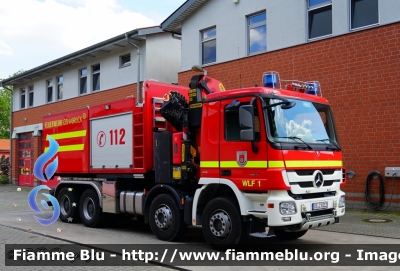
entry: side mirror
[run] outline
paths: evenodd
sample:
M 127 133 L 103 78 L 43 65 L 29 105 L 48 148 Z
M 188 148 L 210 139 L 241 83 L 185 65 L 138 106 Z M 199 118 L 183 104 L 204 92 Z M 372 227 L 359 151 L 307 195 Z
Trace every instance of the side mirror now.
M 240 130 L 240 139 L 244 141 L 253 141 L 255 140 L 254 121 L 254 107 L 251 105 L 244 105 L 239 108 L 239 118 L 240 126 L 245 129 Z

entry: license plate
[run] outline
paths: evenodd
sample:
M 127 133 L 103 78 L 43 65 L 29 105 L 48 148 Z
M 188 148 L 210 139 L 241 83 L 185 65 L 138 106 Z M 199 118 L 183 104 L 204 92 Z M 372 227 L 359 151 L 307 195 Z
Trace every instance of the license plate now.
M 320 202 L 312 203 L 312 210 L 316 210 L 327 209 L 328 207 L 328 202 L 326 201 L 322 202 Z

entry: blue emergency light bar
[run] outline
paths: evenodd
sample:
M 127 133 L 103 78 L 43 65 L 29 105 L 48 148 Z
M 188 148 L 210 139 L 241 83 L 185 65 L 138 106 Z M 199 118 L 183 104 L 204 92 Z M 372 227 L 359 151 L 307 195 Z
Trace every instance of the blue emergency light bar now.
M 280 80 L 280 77 L 278 72 L 273 71 L 263 72 L 262 82 L 264 87 L 275 88 L 281 88 L 281 83 L 282 83 L 286 84 L 285 89 L 308 94 L 310 95 L 321 96 L 322 96 L 321 87 L 319 82 L 317 81 L 313 81 L 303 82 L 295 80 Z
M 320 84 L 318 81 L 315 81 L 311 82 L 306 82 L 307 86 L 309 87 L 306 92 L 308 94 L 318 96 L 322 96 Z
M 272 72 L 267 72 L 263 73 L 263 79 L 262 77 L 263 86 L 265 87 L 276 88 L 280 88 L 280 81 L 279 74 L 280 73 L 271 71 Z

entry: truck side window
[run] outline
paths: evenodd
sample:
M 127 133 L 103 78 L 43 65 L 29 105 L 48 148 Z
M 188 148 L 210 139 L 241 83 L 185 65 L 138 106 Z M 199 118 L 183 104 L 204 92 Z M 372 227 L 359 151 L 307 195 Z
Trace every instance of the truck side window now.
M 239 106 L 235 107 L 229 107 L 227 106 L 224 113 L 225 117 L 225 130 L 224 132 L 226 141 L 241 141 L 240 138 L 240 132 L 243 128 L 240 126 L 239 117 Z M 255 137 L 256 141 L 259 141 L 260 137 L 260 125 L 257 106 L 254 106 L 254 119 Z M 240 105 L 250 104 L 248 103 L 242 103 Z

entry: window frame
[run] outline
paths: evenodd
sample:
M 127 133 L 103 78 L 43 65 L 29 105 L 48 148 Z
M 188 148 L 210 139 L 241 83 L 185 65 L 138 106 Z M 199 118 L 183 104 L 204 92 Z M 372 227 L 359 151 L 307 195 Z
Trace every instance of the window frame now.
M 34 105 L 34 85 L 29 85 L 28 88 L 28 107 L 33 107 Z
M 119 58 L 119 68 L 123 68 L 131 65 L 132 58 L 131 53 L 127 53 L 129 54 L 120 55 Z M 129 56 L 129 61 L 124 63 L 123 60 L 124 57 L 126 57 Z
M 60 75 L 56 77 L 57 89 L 57 101 L 63 99 L 63 75 Z M 60 85 L 62 90 L 61 92 L 61 96 L 60 93 Z M 60 77 L 61 79 L 61 84 L 60 81 Z
M 49 78 L 51 79 L 46 80 L 46 103 L 50 103 L 53 102 L 54 92 L 54 86 L 53 82 L 54 80 L 53 78 Z M 51 100 L 49 100 L 49 89 L 51 86 Z M 49 81 L 52 84 L 50 85 L 49 86 Z
M 100 63 L 94 65 L 93 64 L 91 68 L 92 70 L 92 92 L 100 91 L 100 73 L 101 75 L 100 71 L 101 71 L 100 67 Z M 98 82 L 99 80 L 98 84 L 99 82 L 98 86 L 98 89 L 95 89 L 95 76 L 98 76 Z M 98 70 L 95 70 L 95 66 L 96 68 L 98 65 Z
M 232 110 L 227 111 L 227 107 L 228 107 L 230 103 L 226 104 L 223 109 L 224 127 L 223 134 L 224 132 L 224 138 L 225 142 L 243 142 L 245 141 L 240 139 L 240 131 L 247 129 L 240 127 L 239 112 L 241 106 L 246 105 L 250 105 L 250 101 L 239 101 L 235 99 L 231 99 L 231 103 L 235 101 L 238 101 L 240 105 L 236 108 L 233 107 Z M 254 120 L 255 138 L 255 142 L 260 142 L 261 138 L 260 115 L 258 109 L 258 105 L 256 101 L 253 105 L 254 109 Z M 232 130 L 231 126 L 235 126 L 235 134 Z M 236 120 L 232 122 L 233 118 L 231 118 L 232 116 L 236 118 Z
M 325 0 L 324 2 L 310 6 L 310 0 L 307 0 L 307 37 L 308 41 L 312 41 L 329 37 L 333 36 L 333 7 L 332 0 Z M 331 33 L 320 36 L 310 38 L 311 30 L 311 18 L 310 14 L 318 10 L 327 9 L 325 8 L 330 7 L 331 13 Z
M 27 88 L 24 87 L 20 88 L 20 109 L 25 109 L 27 104 L 26 101 L 26 89 Z M 23 105 L 22 103 L 23 101 Z
M 79 82 L 79 95 L 83 95 L 88 94 L 88 90 L 87 87 L 88 83 L 87 76 L 87 69 L 88 71 L 87 67 L 83 67 L 85 68 L 82 68 L 78 70 Z M 84 78 L 86 79 L 85 84 L 85 92 L 82 93 L 82 79 Z M 82 75 L 82 71 L 85 70 L 86 72 L 86 74 L 84 75 Z
M 206 65 L 210 65 L 216 63 L 217 63 L 217 30 L 216 26 L 212 26 L 212 27 L 207 28 L 200 31 L 201 45 L 201 62 L 203 66 Z M 215 40 L 215 61 L 204 63 L 204 43 L 211 41 L 214 40 Z M 215 36 L 213 36 L 210 38 L 204 38 L 204 33 L 214 29 L 215 31 Z
M 379 2 L 380 1 L 376 0 L 377 2 L 377 20 L 379 20 L 375 23 L 358 27 L 353 28 L 353 9 L 354 1 L 358 1 L 356 0 L 350 0 L 349 3 L 349 25 L 350 31 L 356 31 L 373 27 L 381 25 L 380 24 L 380 19 L 379 6 Z
M 246 16 L 247 34 L 247 53 L 248 55 L 252 55 L 262 53 L 267 51 L 267 17 L 266 10 L 263 10 L 258 12 L 250 14 Z M 250 30 L 265 25 L 265 49 L 253 52 L 250 52 Z M 250 18 L 255 16 L 263 14 L 264 13 L 265 15 L 265 19 L 266 20 L 251 24 L 250 23 Z

